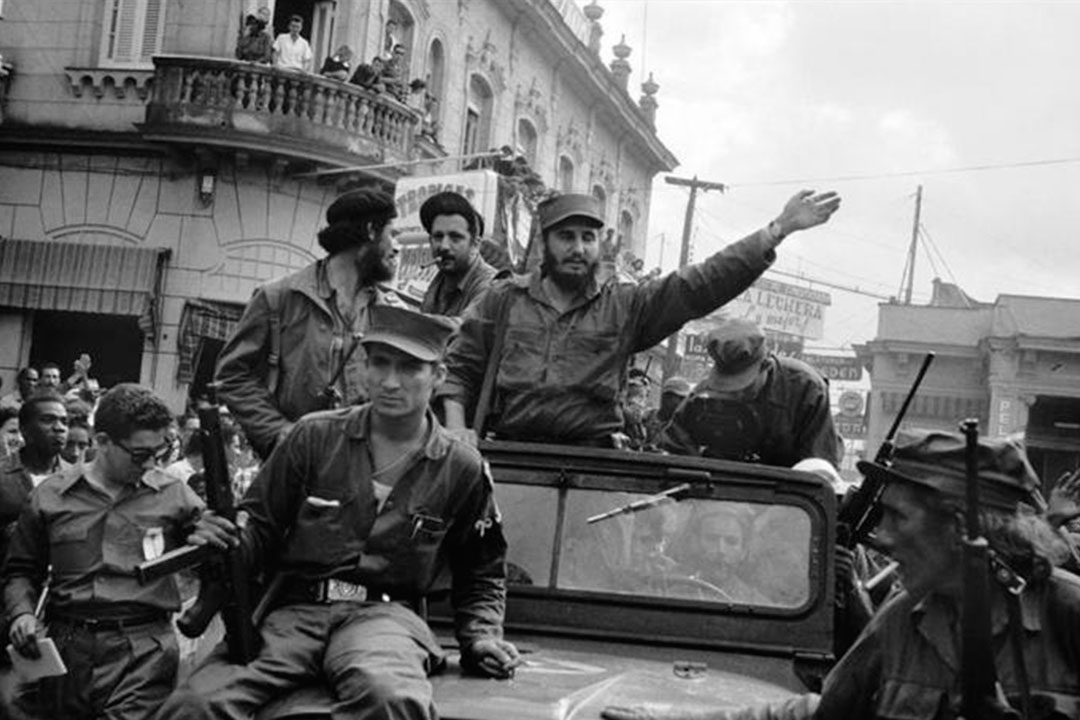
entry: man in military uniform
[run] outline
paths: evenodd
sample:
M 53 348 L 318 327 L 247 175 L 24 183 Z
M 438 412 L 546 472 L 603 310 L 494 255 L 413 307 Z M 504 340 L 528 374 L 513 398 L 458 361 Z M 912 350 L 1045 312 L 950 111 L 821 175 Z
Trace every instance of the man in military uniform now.
M 614 437 L 625 431 L 623 407 L 629 357 L 653 346 L 692 319 L 703 316 L 738 296 L 775 260 L 775 248 L 788 234 L 825 223 L 841 203 L 836 193 L 802 192 L 793 197 L 769 226 L 720 251 L 703 262 L 683 268 L 659 280 L 640 284 L 598 283 L 601 230 L 605 222 L 597 199 L 586 195 L 562 195 L 546 201 L 537 208 L 543 247 L 543 265 L 533 273 L 493 287 L 469 313 L 448 357 L 449 378 L 444 391 L 447 428 L 464 430 L 472 421 L 491 358 L 497 370 L 489 409 L 495 435 L 508 439 L 612 447 Z M 502 352 L 492 353 L 498 334 Z
M 438 272 L 426 291 L 421 307 L 422 312 L 459 317 L 491 284 L 498 272 L 481 257 L 479 248 L 484 229 L 484 220 L 464 196 L 452 191 L 445 191 L 431 196 L 421 206 L 419 213 L 422 226 L 429 235 L 430 247 L 438 267 Z
M 275 562 L 283 579 L 260 629 L 261 653 L 247 666 L 228 664 L 224 646 L 199 667 L 163 710 L 161 718 L 249 718 L 267 701 L 315 679 L 325 680 L 333 689 L 333 717 L 425 719 L 435 717 L 428 673 L 442 664 L 443 651 L 417 610 L 419 602 L 429 593 L 449 590 L 464 669 L 505 678 L 517 661 L 516 649 L 501 638 L 505 596 L 505 545 L 490 478 L 476 449 L 449 437 L 428 407 L 433 392 L 446 376 L 441 355 L 457 324 L 445 318 L 389 307 L 375 307 L 366 336 L 368 404 L 311 414 L 300 420 L 263 466 L 240 507 L 249 517 L 242 529 L 208 512 L 190 542 L 239 546 L 254 570 Z
M 158 469 L 155 464 L 170 450 L 164 432 L 172 417 L 167 407 L 147 389 L 124 383 L 104 394 L 95 415 L 97 453 L 90 464 L 69 467 L 43 481 L 30 496 L 15 528 L 6 566 L 5 609 L 12 621 L 9 636 L 17 652 L 28 658 L 39 657 L 38 641 L 47 635 L 56 642 L 68 674 L 41 680 L 34 709 L 47 718 L 80 720 L 95 717 L 139 720 L 151 716 L 173 689 L 179 662 L 178 644 L 169 616 L 180 609 L 180 595 L 172 576 L 141 585 L 135 580 L 134 566 L 182 544 L 203 504 L 186 484 Z M 47 597 L 41 598 L 43 586 L 51 575 Z M 43 601 L 44 618 L 34 612 Z
M 258 289 L 219 356 L 216 376 L 220 397 L 240 424 L 255 451 L 264 458 L 303 414 L 343 404 L 354 404 L 365 400 L 363 352 L 358 348 L 359 338 L 368 326 L 370 310 L 380 304 L 401 304 L 400 298 L 380 285 L 393 279 L 395 259 L 393 218 L 397 215 L 392 196 L 380 190 L 365 188 L 343 194 L 326 209 L 327 226 L 318 233 L 318 243 L 330 256 Z
M 763 333 L 754 323 L 739 319 L 725 319 L 707 337 L 706 348 L 714 363 L 710 376 L 699 384 L 675 413 L 662 441 L 663 448 L 675 454 L 695 455 L 789 467 L 808 458 L 819 458 L 829 461 L 834 467 L 839 466 L 842 444 L 833 424 L 827 383 L 815 369 L 800 361 L 767 352 Z
M 891 467 L 861 461 L 860 471 L 886 482 L 881 501 L 884 516 L 877 530 L 878 543 L 899 563 L 904 589 L 879 611 L 856 642 L 826 677 L 821 695 L 804 695 L 776 705 L 732 711 L 642 707 L 605 709 L 601 716 L 609 720 L 726 720 L 749 718 L 904 718 L 940 720 L 956 718 L 960 703 L 960 616 L 963 593 L 962 511 L 966 484 L 965 439 L 959 434 L 934 432 L 917 434 L 898 444 Z M 1080 717 L 1080 578 L 1055 567 L 1068 551 L 1043 518 L 1033 513 L 1038 480 L 1020 447 L 1011 440 L 981 440 L 978 445 L 977 468 L 981 497 L 980 522 L 992 552 L 1025 583 L 1009 589 L 992 579 L 990 604 L 992 641 L 998 683 L 1015 708 L 1027 690 L 1031 712 L 1027 720 Z

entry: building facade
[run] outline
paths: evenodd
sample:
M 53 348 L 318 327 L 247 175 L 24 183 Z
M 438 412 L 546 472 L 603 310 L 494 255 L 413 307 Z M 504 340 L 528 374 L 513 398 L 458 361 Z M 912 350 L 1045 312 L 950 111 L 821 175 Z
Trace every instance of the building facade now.
M 978 303 L 935 280 L 934 301 L 928 306 L 882 304 L 876 338 L 856 350 L 871 374 L 867 448 L 877 450 L 901 406 L 927 352 L 936 355 L 901 427 L 956 431 L 959 422 L 971 416 L 979 420 L 981 433 L 994 437 L 1023 435 L 1034 467 L 1048 486 L 1063 472 L 1080 466 L 1080 299 L 1001 295 L 992 303 Z
M 630 96 L 625 46 L 608 65 L 601 57 L 598 4 L 580 8 L 570 0 L 345 0 L 241 0 L 54 0 L 8 4 L 0 24 L 0 50 L 6 70 L 0 81 L 0 373 L 9 389 L 19 366 L 54 361 L 66 368 L 84 351 L 94 358 L 93 374 L 105 385 L 124 379 L 151 385 L 179 411 L 192 381 L 212 364 L 213 351 L 256 286 L 306 265 L 321 255 L 315 240 L 328 204 L 344 189 L 377 183 L 391 190 L 399 178 L 460 172 L 490 149 L 507 147 L 554 189 L 595 194 L 626 249 L 643 256 L 652 178 L 677 162 L 655 135 L 656 83 L 648 82 L 637 100 Z M 270 11 L 272 34 L 284 31 L 290 16 L 301 15 L 317 68 L 340 45 L 350 45 L 356 64 L 403 48 L 400 73 L 405 91 L 394 97 L 328 78 L 232 59 L 243 19 L 263 5 Z

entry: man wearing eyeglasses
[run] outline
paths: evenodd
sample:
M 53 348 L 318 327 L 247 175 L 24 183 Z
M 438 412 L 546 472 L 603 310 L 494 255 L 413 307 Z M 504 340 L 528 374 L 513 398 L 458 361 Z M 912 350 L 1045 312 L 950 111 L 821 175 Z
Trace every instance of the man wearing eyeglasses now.
M 31 715 L 54 718 L 144 718 L 150 716 L 173 690 L 179 659 L 177 640 L 169 617 L 180 608 L 180 596 L 172 575 L 140 586 L 132 568 L 183 543 L 204 505 L 189 486 L 158 468 L 171 449 L 165 433 L 172 415 L 162 401 L 145 388 L 122 383 L 104 395 L 95 416 L 97 454 L 90 463 L 61 470 L 42 481 L 25 506 L 15 528 L 8 557 L 4 604 L 7 617 L 13 618 L 8 637 L 18 653 L 27 658 L 39 658 L 47 628 L 67 668 L 67 675 L 43 679 L 35 692 L 16 701 Z

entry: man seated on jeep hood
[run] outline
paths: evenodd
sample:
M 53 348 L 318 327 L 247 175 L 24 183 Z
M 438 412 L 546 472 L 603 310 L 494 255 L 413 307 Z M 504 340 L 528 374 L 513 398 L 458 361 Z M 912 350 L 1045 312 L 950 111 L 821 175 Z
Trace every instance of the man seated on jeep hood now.
M 172 697 L 158 718 L 251 718 L 259 707 L 301 685 L 324 680 L 332 689 L 332 717 L 426 719 L 435 717 L 428 674 L 443 664 L 443 652 L 427 624 L 416 612 L 420 599 L 433 592 L 449 590 L 463 668 L 485 675 L 506 678 L 519 658 L 515 647 L 501 638 L 505 601 L 505 543 L 490 478 L 476 449 L 449 437 L 428 408 L 432 393 L 444 378 L 443 348 L 457 326 L 449 319 L 376 304 L 363 342 L 367 353 L 365 378 L 370 404 L 315 413 L 303 417 L 270 456 L 239 507 L 249 518 L 238 527 L 211 513 L 201 519 L 189 543 L 239 547 L 254 569 L 275 566 L 283 579 L 260 629 L 261 650 L 247 666 L 229 664 L 224 646 L 218 648 Z
M 443 392 L 448 429 L 465 431 L 469 412 L 476 413 L 490 361 L 495 372 L 492 396 L 483 412 L 489 411 L 495 436 L 511 440 L 611 447 L 625 431 L 622 404 L 627 392 L 627 367 L 630 356 L 650 348 L 693 319 L 703 316 L 732 300 L 748 288 L 775 259 L 775 249 L 788 234 L 825 223 L 841 204 L 837 193 L 802 191 L 790 199 L 774 222 L 697 264 L 688 266 L 661 279 L 639 284 L 599 283 L 600 240 L 605 219 L 597 199 L 586 195 L 563 195 L 542 202 L 537 211 L 542 233 L 543 263 L 535 272 L 494 286 L 465 314 L 463 328 L 448 354 L 449 377 Z
M 960 614 L 964 591 L 962 533 L 966 473 L 964 436 L 934 431 L 920 434 L 898 445 L 891 467 L 860 461 L 859 470 L 886 483 L 881 499 L 883 517 L 876 534 L 882 548 L 898 562 L 904 589 L 879 611 L 853 646 L 826 677 L 821 695 L 803 695 L 776 706 L 712 712 L 665 707 L 606 708 L 601 715 L 607 720 L 681 720 L 903 718 L 938 720 L 957 717 L 961 702 L 960 645 Z M 981 440 L 978 446 L 978 477 L 981 496 L 980 522 L 991 549 L 1024 583 L 1000 584 L 996 572 L 991 580 L 991 634 L 997 657 L 985 659 L 996 666 L 999 696 L 1007 697 L 1013 707 L 1029 706 L 1028 718 L 1080 718 L 1080 578 L 1055 567 L 1068 552 L 1063 542 L 1033 510 L 1038 480 L 1021 447 L 1009 440 Z M 976 718 L 1000 717 L 1000 698 L 991 698 Z

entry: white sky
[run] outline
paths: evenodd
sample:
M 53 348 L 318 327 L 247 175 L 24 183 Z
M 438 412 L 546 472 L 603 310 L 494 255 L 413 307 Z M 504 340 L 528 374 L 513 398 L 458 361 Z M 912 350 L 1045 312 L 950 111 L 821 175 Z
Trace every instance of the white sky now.
M 650 70 L 659 84 L 658 135 L 682 162 L 674 174 L 729 184 L 729 192 L 699 194 L 693 258 L 699 259 L 768 222 L 798 188 L 835 189 L 843 193 L 843 206 L 827 226 L 791 237 L 781 247 L 776 268 L 886 295 L 897 295 L 912 228 L 916 185 L 923 184 L 922 224 L 934 248 L 935 271 L 922 247 L 916 264 L 915 302 L 927 302 L 933 276 L 955 281 L 976 300 L 991 301 L 1000 293 L 1080 297 L 1080 0 L 1069 2 L 726 2 L 715 0 L 603 0 L 603 59 L 608 63 L 622 33 L 633 48 L 631 92 L 636 99 Z M 659 175 L 654 189 L 646 268 L 661 264 L 661 232 L 666 236 L 662 265 L 666 271 L 676 265 L 688 190 L 667 185 Z M 831 289 L 833 304 L 826 314 L 826 338 L 816 346 L 836 348 L 871 339 L 876 331 L 877 299 Z M 958 168 L 1023 164 L 1037 161 L 1066 161 L 1046 165 L 954 172 Z

